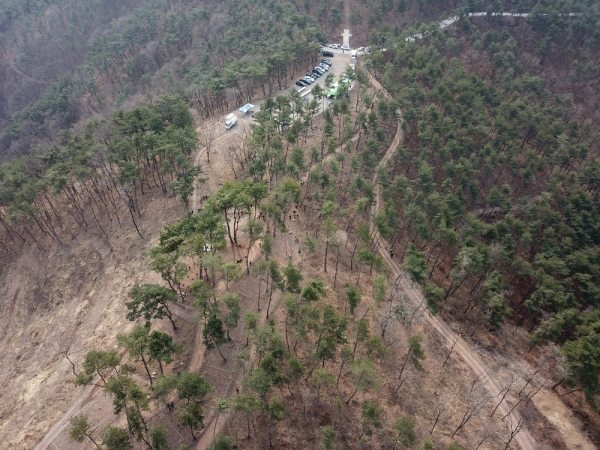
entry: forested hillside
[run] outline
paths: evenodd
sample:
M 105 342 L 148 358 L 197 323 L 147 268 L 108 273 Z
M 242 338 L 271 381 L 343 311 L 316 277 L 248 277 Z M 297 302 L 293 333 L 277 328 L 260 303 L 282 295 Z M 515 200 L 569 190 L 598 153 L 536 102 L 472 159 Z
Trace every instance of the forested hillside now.
M 0 156 L 4 159 L 25 154 L 37 144 L 51 142 L 59 131 L 93 115 L 108 117 L 124 104 L 140 103 L 145 95 L 175 92 L 182 93 L 203 117 L 229 108 L 228 102 L 239 103 L 252 98 L 255 93 L 272 94 L 274 88 L 287 84 L 291 75 L 303 64 L 313 59 L 318 39 L 325 40 L 312 19 L 300 13 L 289 3 L 246 1 L 212 2 L 194 1 L 128 1 L 124 2 L 55 0 L 52 5 L 40 2 L 27 7 L 27 3 L 4 1 L 0 8 L 0 16 L 4 18 L 1 40 L 4 60 L 0 96 L 3 100 L 0 121 L 3 131 L 0 140 Z
M 90 442 L 103 449 L 231 449 L 298 448 L 349 449 L 589 449 L 600 442 L 598 411 L 600 359 L 600 276 L 599 81 L 600 7 L 593 0 L 374 0 L 223 0 L 88 0 L 0 0 L 0 249 L 0 344 L 6 349 L 0 379 L 0 440 L 15 448 L 83 448 Z M 357 60 L 340 49 L 322 71 L 323 79 L 300 92 L 289 85 L 320 60 L 319 44 L 338 41 L 343 28 L 352 30 L 352 47 L 371 45 Z M 239 115 L 236 128 L 224 130 L 220 117 L 247 102 L 255 103 L 253 113 Z M 460 20 L 441 30 L 438 21 L 455 15 Z M 527 13 L 527 17 L 497 16 L 501 12 Z
M 554 388 L 563 382 L 574 383 L 595 407 L 600 361 L 596 332 L 598 325 L 597 301 L 600 285 L 598 266 L 599 220 L 598 175 L 597 60 L 599 10 L 575 2 L 556 9 L 540 4 L 532 8 L 533 14 L 530 18 L 491 18 L 462 19 L 455 28 L 439 32 L 434 27 L 427 38 L 414 43 L 388 37 L 385 51 L 374 57 L 371 63 L 403 111 L 405 141 L 379 182 L 385 187 L 388 200 L 399 213 L 399 220 L 389 234 L 397 254 L 407 258 L 407 268 L 424 285 L 432 312 L 441 309 L 466 321 L 470 335 L 482 326 L 494 331 L 507 317 L 531 331 L 531 346 L 553 342 L 561 346 L 565 357 L 564 366 L 555 368 L 559 375 Z M 560 16 L 560 12 L 587 11 L 578 17 Z

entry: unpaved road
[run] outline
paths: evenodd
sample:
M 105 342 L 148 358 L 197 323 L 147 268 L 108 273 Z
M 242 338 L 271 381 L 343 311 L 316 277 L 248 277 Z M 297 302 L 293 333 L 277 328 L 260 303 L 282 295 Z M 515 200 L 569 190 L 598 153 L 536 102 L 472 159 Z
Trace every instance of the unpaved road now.
M 197 211 L 201 204 L 200 196 L 214 192 L 229 171 L 224 154 L 225 145 L 235 140 L 243 138 L 245 132 L 249 132 L 252 119 L 250 114 L 243 115 L 236 113 L 238 117 L 238 124 L 232 129 L 226 131 L 221 116 L 213 124 L 214 138 L 211 142 L 211 164 L 203 164 L 205 174 L 209 179 L 205 186 L 196 179 L 191 200 L 192 211 Z M 93 386 L 87 386 L 69 408 L 52 426 L 35 446 L 35 450 L 44 450 L 48 448 L 56 448 L 51 444 L 67 429 L 71 417 L 81 412 L 82 408 L 98 395 L 99 389 Z M 201 334 L 199 329 L 195 337 L 195 348 L 187 370 L 198 371 L 205 361 L 206 349 L 201 343 Z M 205 432 L 210 428 L 211 418 L 209 418 L 205 429 L 199 434 L 199 438 L 193 444 L 195 449 L 201 450 L 207 447 L 212 439 L 212 433 Z M 340 55 L 333 59 L 334 64 L 331 71 L 336 77 L 343 72 L 350 59 L 349 55 Z M 174 305 L 173 313 L 184 320 L 193 321 L 196 313 L 178 305 Z M 206 152 L 206 147 L 201 147 L 197 152 L 194 159 L 194 164 L 199 165 Z M 256 242 L 250 253 L 249 259 L 253 262 L 259 255 Z M 218 430 L 227 422 L 225 416 L 220 416 Z M 263 100 L 255 101 L 254 111 L 258 111 Z M 288 92 L 289 88 L 276 94 L 284 94 Z M 325 77 L 321 77 L 318 83 L 323 84 Z M 202 129 L 196 130 L 202 134 Z M 271 305 L 275 307 L 276 301 Z M 221 151 L 220 155 L 215 153 Z
M 546 389 L 541 389 L 532 401 L 536 408 L 558 431 L 569 449 L 588 450 L 594 450 L 596 447 L 587 436 L 583 425 L 553 391 Z M 500 398 L 502 389 L 499 382 L 476 352 L 470 345 L 459 336 L 439 317 L 426 314 L 424 318 L 427 324 L 434 329 L 444 338 L 446 346 L 453 349 L 474 373 L 477 379 L 485 379 L 485 386 L 490 395 L 495 399 Z M 414 286 L 397 262 L 391 258 L 388 250 L 389 245 L 378 235 L 376 240 L 379 251 L 395 278 L 398 278 L 404 291 L 416 306 L 424 304 L 425 300 L 423 293 Z M 523 450 L 534 450 L 539 447 L 527 429 L 523 428 L 514 438 L 514 442 Z M 393 141 L 379 164 L 384 167 L 397 148 L 402 137 L 402 130 L 399 125 Z M 511 410 L 508 401 L 517 402 L 508 395 L 498 409 L 503 417 Z M 515 430 L 518 424 L 517 409 L 508 416 L 510 429 Z M 377 190 L 376 203 L 372 208 L 373 215 L 378 211 L 381 204 L 381 190 L 378 185 Z M 388 100 L 391 98 L 378 81 L 370 76 L 370 80 L 377 89 L 381 89 Z M 371 231 L 377 233 L 373 223 L 371 223 Z M 527 373 L 533 373 L 534 369 L 528 368 Z
M 427 314 L 423 318 L 429 326 L 434 329 L 444 338 L 446 345 L 450 348 L 454 345 L 454 351 L 467 365 L 473 372 L 478 379 L 484 379 L 484 385 L 491 397 L 500 399 L 502 390 L 485 364 L 463 339 L 456 335 L 447 324 L 437 317 Z M 421 291 L 415 289 L 399 265 L 390 256 L 387 242 L 380 237 L 373 222 L 371 222 L 371 230 L 376 237 L 378 250 L 394 277 L 399 279 L 402 289 L 416 306 L 424 304 L 425 299 Z M 535 441 L 526 429 L 522 429 L 515 437 L 514 440 L 522 450 L 536 450 L 537 446 Z M 402 135 L 402 129 L 399 123 L 394 139 L 380 163 L 384 167 L 399 145 Z M 376 214 L 382 202 L 381 197 L 381 190 L 379 185 L 377 189 L 376 203 L 372 207 L 372 215 Z M 518 422 L 516 411 L 508 415 L 511 429 L 516 429 Z M 509 406 L 505 399 L 498 409 L 503 416 L 508 414 Z M 381 90 L 388 99 L 391 99 L 379 82 L 370 76 L 371 81 L 376 88 Z
M 490 371 L 482 360 L 466 341 L 459 338 L 454 347 L 454 352 L 459 355 L 478 378 L 483 378 L 487 374 L 485 386 L 491 396 L 499 398 L 501 390 L 498 382 L 489 375 Z M 417 305 L 423 304 L 424 299 L 423 295 L 403 274 L 403 270 L 395 261 L 391 259 L 387 250 L 385 241 L 378 239 L 378 249 L 392 273 L 399 278 L 402 287 L 411 300 Z M 96 389 L 87 388 L 71 407 L 38 444 L 35 448 L 41 450 L 47 448 L 54 438 L 68 425 L 68 419 L 79 411 L 82 404 L 94 396 Z M 568 420 L 568 415 L 560 415 L 563 426 L 567 428 L 571 434 L 571 440 L 561 432 L 569 448 L 580 449 L 591 449 L 595 448 L 577 427 L 572 425 Z M 457 336 L 446 323 L 437 317 L 426 315 L 425 320 L 427 324 L 441 335 L 449 348 L 453 345 Z M 514 438 L 514 442 L 523 450 L 537 450 L 536 442 L 526 429 L 522 429 Z M 398 146 L 402 137 L 402 131 L 399 127 L 392 143 L 380 163 L 384 167 Z M 221 143 L 239 133 L 245 128 L 238 123 L 237 130 L 219 136 L 214 140 L 213 144 Z M 553 425 L 559 428 L 554 416 L 557 411 L 546 408 L 539 408 L 538 403 L 534 401 L 540 412 L 546 416 Z M 206 447 L 212 438 L 211 433 L 203 433 L 202 437 L 196 442 L 195 448 L 202 449 Z M 202 363 L 204 351 L 197 347 L 195 352 L 199 357 L 195 358 L 192 365 L 196 370 Z M 502 415 L 507 414 L 510 407 L 507 402 L 508 398 L 498 408 Z M 194 211 L 198 206 L 198 189 L 196 184 L 192 202 Z M 381 202 L 381 193 L 378 188 L 376 203 L 372 209 L 373 214 L 377 211 Z M 517 423 L 516 412 L 508 416 L 513 430 Z M 371 82 L 386 95 L 388 95 L 377 81 L 371 78 Z M 542 392 L 545 398 L 549 396 L 556 397 L 551 391 Z M 226 423 L 226 419 L 221 417 L 219 429 Z M 195 162 L 199 162 L 202 151 L 198 151 Z M 556 399 L 555 405 L 560 404 L 566 410 L 560 399 Z

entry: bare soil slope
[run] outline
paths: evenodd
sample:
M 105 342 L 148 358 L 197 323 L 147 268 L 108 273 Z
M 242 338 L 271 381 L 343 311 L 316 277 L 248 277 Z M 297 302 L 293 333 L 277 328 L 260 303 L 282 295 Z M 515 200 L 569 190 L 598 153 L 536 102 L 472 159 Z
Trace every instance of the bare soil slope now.
M 92 230 L 88 231 L 73 228 L 62 233 L 63 246 L 48 242 L 43 253 L 33 243 L 24 246 L 18 255 L 5 256 L 0 279 L 0 346 L 4 349 L 0 377 L 0 441 L 10 449 L 31 449 L 47 430 L 74 401 L 81 391 L 72 384 L 73 374 L 69 362 L 58 352 L 67 351 L 70 358 L 77 363 L 90 347 L 104 348 L 115 343 L 114 336 L 130 325 L 125 319 L 124 299 L 133 282 L 152 281 L 156 276 L 148 270 L 144 253 L 168 217 L 181 216 L 181 206 L 174 200 L 158 196 L 147 203 L 142 215 L 141 230 L 146 239 L 142 240 L 124 214 L 120 216 L 123 224 L 120 228 L 115 219 L 108 241 Z

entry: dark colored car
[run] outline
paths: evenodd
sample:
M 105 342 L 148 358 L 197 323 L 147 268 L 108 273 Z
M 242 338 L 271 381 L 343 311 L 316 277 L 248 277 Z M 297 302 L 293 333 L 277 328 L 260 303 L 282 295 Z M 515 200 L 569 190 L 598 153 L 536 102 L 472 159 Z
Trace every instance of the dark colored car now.
M 332 52 L 328 51 L 322 51 L 322 56 L 329 57 L 334 57 L 334 54 Z
M 308 85 L 305 81 L 301 80 L 298 80 L 295 84 L 298 86 L 304 87 Z

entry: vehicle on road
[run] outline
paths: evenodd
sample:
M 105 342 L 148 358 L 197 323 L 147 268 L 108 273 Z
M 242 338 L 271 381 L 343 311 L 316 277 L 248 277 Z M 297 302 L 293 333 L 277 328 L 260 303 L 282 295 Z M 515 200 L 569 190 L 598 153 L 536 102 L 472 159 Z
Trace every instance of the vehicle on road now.
M 333 49 L 339 49 L 339 46 L 336 44 L 330 44 L 329 47 Z
M 343 50 L 351 50 L 349 46 L 347 45 L 342 45 L 340 48 Z
M 238 120 L 237 116 L 233 113 L 231 113 L 225 117 L 225 125 L 227 131 L 229 129 L 236 125 Z
M 350 80 L 346 78 L 342 78 L 339 82 L 334 83 L 332 87 L 326 93 L 327 98 L 337 98 L 338 94 L 343 90 L 348 88 L 350 84 Z
M 322 51 L 322 56 L 329 57 L 334 57 L 334 54 L 332 52 L 328 51 Z

